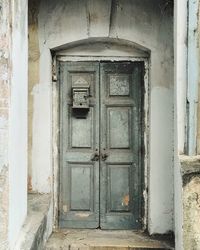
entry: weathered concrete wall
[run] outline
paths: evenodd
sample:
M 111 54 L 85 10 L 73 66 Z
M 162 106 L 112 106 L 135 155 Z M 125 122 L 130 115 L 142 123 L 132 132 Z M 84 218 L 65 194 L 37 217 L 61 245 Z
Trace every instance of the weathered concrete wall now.
M 183 190 L 183 197 L 184 217 L 184 222 L 183 226 L 184 230 L 184 249 L 191 250 L 189 249 L 193 249 L 197 250 L 200 249 L 200 225 L 199 227 L 200 221 L 200 174 L 197 175 L 192 177 L 190 181 L 186 185 Z
M 183 184 L 183 250 L 199 250 L 200 248 L 200 211 L 200 156 L 191 157 L 187 156 L 182 156 L 181 161 L 182 168 Z
M 0 0 L 0 24 L 1 22 L 0 29 L 0 249 L 8 249 L 8 207 L 9 203 L 8 198 L 8 171 L 9 167 L 8 152 L 8 145 L 9 123 L 9 114 L 10 92 L 10 46 L 11 40 L 10 33 L 11 35 L 9 14 L 10 12 L 10 7 L 9 2 L 5 0 Z
M 28 149 L 28 163 L 29 167 L 28 172 L 28 187 L 30 192 L 32 189 L 32 172 L 31 168 L 32 160 L 32 144 L 33 112 L 33 95 L 32 91 L 35 84 L 39 83 L 39 60 L 40 56 L 39 49 L 38 26 L 39 1 L 37 0 L 35 0 L 29 1 L 29 3 L 28 24 L 29 28 L 28 32 L 29 36 L 28 42 L 29 50 L 29 58 L 28 65 L 29 63 L 28 71 L 29 71 L 28 75 L 29 79 L 28 78 L 29 83 L 28 88 L 29 95 L 28 104 L 28 121 L 29 119 L 28 127 L 28 142 L 29 140 Z
M 12 23 L 11 64 L 12 73 L 11 80 L 11 89 L 9 119 L 10 117 L 9 126 L 9 237 L 10 247 L 12 250 L 25 219 L 27 211 L 27 119 L 27 110 L 28 102 L 27 104 L 28 90 L 28 49 L 27 36 L 28 34 L 27 29 L 28 25 L 27 18 L 27 0 L 12 0 L 12 12 L 10 12 L 10 16 Z
M 37 76 L 29 75 L 31 81 L 32 81 L 29 94 L 33 101 L 33 105 L 30 111 L 32 117 L 29 121 L 32 123 L 29 128 L 32 129 L 32 137 L 29 148 L 31 149 L 32 159 L 30 159 L 31 167 L 31 186 L 33 190 L 41 192 L 50 192 L 52 183 L 52 169 L 51 165 L 52 155 L 51 149 L 52 119 L 51 114 L 52 110 L 51 103 L 51 56 L 50 49 L 54 49 L 64 45 L 65 47 L 74 42 L 90 38 L 104 38 L 108 37 L 118 39 L 122 39 L 133 42 L 142 46 L 151 51 L 150 86 L 150 150 L 149 159 L 150 165 L 148 170 L 149 176 L 149 229 L 151 233 L 165 233 L 173 228 L 173 27 L 172 6 L 163 0 L 124 1 L 120 0 L 116 1 L 60 1 L 52 1 L 42 0 L 40 4 L 38 20 L 34 23 L 35 29 L 39 28 L 38 32 L 32 32 L 33 28 L 29 29 L 35 38 L 34 40 L 34 54 L 39 56 L 39 65 L 37 60 L 36 72 Z M 35 59 L 31 58 L 32 64 Z M 39 66 L 39 78 L 38 75 L 38 64 Z M 38 38 L 39 40 L 39 51 L 38 48 Z
M 44 73 L 41 73 L 40 64 L 41 53 L 39 47 L 39 42 L 38 17 L 39 11 L 40 1 L 36 1 L 32 0 L 34 1 L 29 1 L 29 186 L 29 191 L 37 191 L 46 193 L 50 192 L 52 182 L 49 180 L 52 180 L 51 161 L 51 126 L 50 115 L 49 111 L 51 103 L 50 96 L 48 98 L 48 92 L 50 95 L 50 85 L 46 84 L 40 85 L 42 87 L 41 89 L 37 87 L 41 81 L 41 76 Z M 41 112 L 38 113 L 33 111 L 41 108 Z M 49 65 L 49 70 L 51 70 L 51 61 Z M 35 145 L 40 145 L 36 150 Z M 50 82 L 51 75 L 48 76 Z M 43 117 L 45 117 L 45 124 L 43 118 Z M 44 142 L 46 139 L 49 141 Z M 35 98 L 37 95 L 37 99 Z
M 27 59 L 27 44 L 26 46 L 27 26 L 26 18 L 27 16 L 27 3 L 25 0 L 11 1 L 2 1 L 0 3 L 0 90 L 0 149 L 0 249 L 6 249 L 12 248 L 17 238 L 17 236 L 26 216 L 27 184 L 27 136 Z
M 10 63 L 9 67 L 11 71 L 9 110 L 9 139 L 8 137 L 9 149 L 9 191 L 7 195 L 9 198 L 9 209 L 6 210 L 9 214 L 8 235 L 10 248 L 12 249 L 26 216 L 27 206 L 27 104 L 27 93 L 28 81 L 27 77 L 28 75 L 27 68 L 28 64 L 27 57 L 28 59 L 27 51 L 28 53 L 27 38 L 27 1 L 23 0 L 10 1 L 10 11 L 6 19 L 10 19 L 10 27 L 12 27 L 12 31 L 10 34 L 11 43 L 10 48 Z
M 17 241 L 13 249 L 14 250 L 43 250 L 45 244 L 48 239 L 48 238 L 52 232 L 52 213 L 53 209 L 52 208 L 53 206 L 52 202 L 51 195 L 42 194 L 44 195 L 36 194 L 29 194 L 28 197 L 28 214 Z

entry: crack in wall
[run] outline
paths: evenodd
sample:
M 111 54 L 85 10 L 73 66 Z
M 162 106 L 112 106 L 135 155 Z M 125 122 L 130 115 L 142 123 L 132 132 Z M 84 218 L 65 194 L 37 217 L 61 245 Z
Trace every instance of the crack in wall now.
M 114 26 L 116 22 L 116 18 L 118 5 L 118 1 L 116 0 L 111 0 L 110 16 L 109 25 L 109 37 L 113 35 L 114 31 Z

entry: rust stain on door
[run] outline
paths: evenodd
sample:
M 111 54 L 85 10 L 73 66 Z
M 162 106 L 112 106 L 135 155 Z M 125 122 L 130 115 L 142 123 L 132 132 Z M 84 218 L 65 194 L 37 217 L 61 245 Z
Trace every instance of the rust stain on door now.
M 122 202 L 123 206 L 128 206 L 129 204 L 129 195 L 125 195 L 123 198 L 123 204 Z

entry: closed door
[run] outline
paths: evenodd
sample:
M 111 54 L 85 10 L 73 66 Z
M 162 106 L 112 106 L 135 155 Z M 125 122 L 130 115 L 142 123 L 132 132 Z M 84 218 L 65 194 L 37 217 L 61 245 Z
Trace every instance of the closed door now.
M 143 177 L 142 164 L 142 158 L 143 136 L 142 130 L 143 82 L 143 71 L 144 67 L 143 62 L 59 62 L 59 69 L 60 95 L 60 184 L 59 207 L 59 223 L 60 227 L 69 228 L 91 228 L 114 229 L 141 229 L 142 207 L 142 181 Z M 81 91 L 86 90 L 84 98 L 88 101 L 89 109 L 75 106 L 73 94 L 75 88 L 81 100 Z

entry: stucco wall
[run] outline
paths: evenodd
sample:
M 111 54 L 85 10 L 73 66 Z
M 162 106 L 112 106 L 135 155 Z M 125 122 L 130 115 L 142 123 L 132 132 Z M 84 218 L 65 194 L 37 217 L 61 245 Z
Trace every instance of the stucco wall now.
M 32 125 L 33 114 L 32 109 L 33 111 L 33 98 L 32 91 L 34 84 L 38 83 L 39 81 L 39 60 L 40 56 L 39 49 L 38 28 L 38 22 L 39 2 L 41 2 L 37 0 L 35 0 L 29 1 L 29 3 L 28 24 L 29 28 L 29 37 L 28 41 L 29 51 L 29 62 L 28 60 L 29 65 L 28 70 L 29 82 L 28 89 L 29 93 L 28 104 L 28 117 L 29 121 L 28 128 L 28 142 L 29 140 L 28 149 L 28 160 L 29 164 L 28 175 L 28 186 L 30 192 L 32 189 L 32 177 L 31 179 L 32 173 L 31 167 L 32 161 L 32 135 L 33 123 Z
M 27 1 L 23 0 L 12 0 L 12 15 L 10 16 L 12 19 L 12 40 L 11 47 L 12 51 L 11 58 L 11 70 L 12 68 L 11 83 L 10 112 L 9 114 L 10 118 L 9 125 L 9 163 L 10 161 L 9 170 L 9 236 L 10 246 L 12 250 L 20 230 L 25 220 L 27 209 L 27 115 L 28 81 L 27 77 L 28 61 L 27 26 Z
M 10 43 L 11 41 L 10 36 L 11 32 L 10 27 L 10 21 L 8 17 L 10 12 L 10 6 L 7 0 L 0 0 L 0 24 L 1 22 L 0 29 L 0 249 L 7 249 L 8 245 L 8 205 L 9 207 L 8 198 L 8 171 L 9 167 L 8 152 L 8 145 L 9 123 L 9 111 L 10 89 L 10 72 L 11 72 L 9 67 L 10 63 Z
M 27 4 L 26 0 L 8 1 L 1 0 L 0 3 L 0 86 L 0 171 L 0 250 L 12 248 L 17 238 L 18 234 L 26 216 L 27 188 L 27 84 L 27 19 Z
M 31 158 L 29 158 L 30 170 L 30 186 L 33 191 L 46 192 L 50 192 L 52 183 L 52 168 L 51 163 L 52 159 L 51 144 L 52 125 L 51 82 L 51 58 L 50 49 L 54 49 L 63 45 L 67 45 L 73 42 L 93 37 L 97 37 L 102 38 L 109 37 L 131 41 L 144 47 L 151 51 L 150 64 L 150 125 L 149 132 L 150 136 L 149 149 L 149 167 L 148 171 L 149 175 L 148 180 L 149 200 L 148 204 L 149 208 L 149 229 L 151 233 L 165 233 L 173 229 L 173 26 L 172 7 L 163 0 L 124 1 L 120 0 L 116 1 L 82 1 L 76 0 L 66 1 L 40 0 L 38 20 L 36 19 L 34 29 L 38 31 L 33 31 L 33 25 L 29 30 L 34 37 L 34 55 L 37 55 L 35 59 L 30 55 L 30 63 L 35 63 L 34 68 L 37 72 L 37 77 L 34 76 L 35 71 L 30 68 L 29 81 L 31 84 L 29 90 L 29 95 L 32 99 L 31 108 L 29 111 L 29 130 L 31 139 L 29 146 L 31 154 Z

